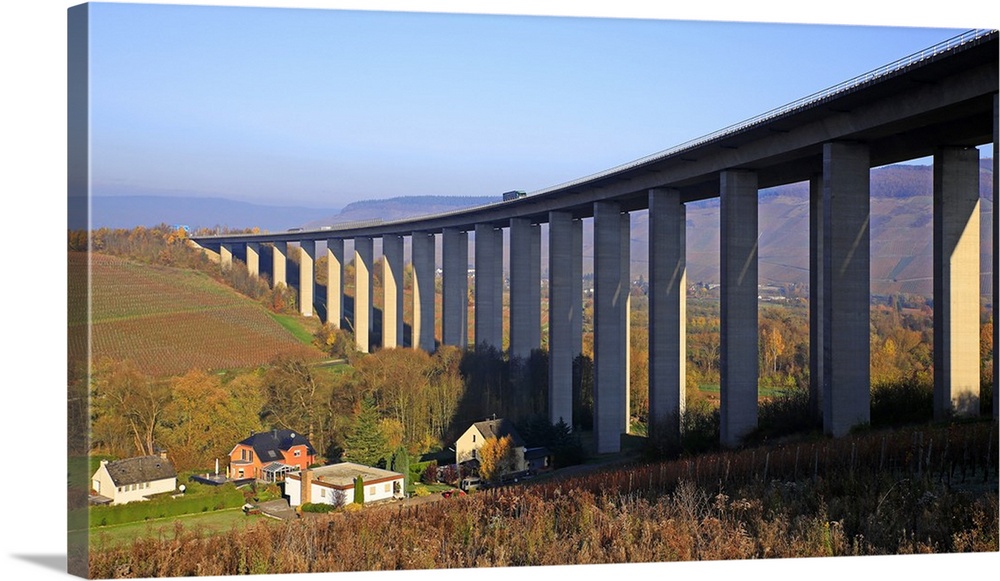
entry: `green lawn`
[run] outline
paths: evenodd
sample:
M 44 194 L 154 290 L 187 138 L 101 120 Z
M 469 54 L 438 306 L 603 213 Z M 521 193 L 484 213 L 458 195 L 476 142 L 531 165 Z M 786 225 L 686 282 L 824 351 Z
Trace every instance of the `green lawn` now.
M 235 528 L 242 528 L 259 522 L 278 523 L 279 521 L 260 515 L 245 515 L 240 508 L 230 509 L 118 525 L 94 528 L 90 532 L 90 543 L 92 547 L 99 549 L 122 545 L 139 538 L 171 539 L 175 534 L 175 528 L 178 523 L 187 531 L 197 531 L 206 536 L 227 532 Z
M 785 395 L 791 390 L 785 387 L 770 387 L 761 385 L 758 389 L 758 396 L 762 398 L 770 398 Z M 699 386 L 699 390 L 705 393 L 718 394 L 720 393 L 720 386 L 717 384 L 705 384 Z
M 294 336 L 299 341 L 306 345 L 312 345 L 313 337 L 311 332 L 305 328 L 300 317 L 296 315 L 286 315 L 269 312 L 268 314 L 277 322 Z

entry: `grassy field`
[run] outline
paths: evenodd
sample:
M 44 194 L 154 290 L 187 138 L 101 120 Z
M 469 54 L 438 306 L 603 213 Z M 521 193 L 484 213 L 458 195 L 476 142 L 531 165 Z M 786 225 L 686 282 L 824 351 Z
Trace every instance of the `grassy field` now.
M 144 538 L 162 540 L 174 538 L 179 524 L 187 532 L 208 536 L 238 530 L 257 523 L 277 524 L 277 520 L 261 515 L 245 515 L 240 508 L 224 510 L 104 527 L 91 530 L 89 539 L 92 547 L 99 550 L 120 546 L 127 546 L 137 539 Z
M 267 362 L 280 353 L 294 354 L 313 360 L 323 359 L 323 353 L 303 342 L 309 332 L 301 326 L 275 320 L 263 306 L 202 273 L 168 267 L 137 264 L 120 258 L 95 253 L 91 257 L 91 299 L 90 332 L 94 359 L 106 356 L 120 360 L 131 359 L 145 374 L 159 377 L 180 374 L 192 368 L 211 370 L 253 367 Z M 86 357 L 88 320 L 81 314 L 82 319 L 68 321 L 70 360 L 81 360 Z M 86 309 L 73 308 L 86 303 L 86 288 L 69 288 L 70 313 L 86 313 Z M 85 253 L 69 253 L 70 280 L 82 280 L 72 273 L 85 271 L 87 265 Z
M 307 325 L 305 320 L 301 317 L 290 315 L 286 315 L 275 313 L 269 313 L 270 317 L 292 334 L 298 341 L 308 346 L 312 346 L 313 334 L 319 326 L 318 320 L 312 325 Z

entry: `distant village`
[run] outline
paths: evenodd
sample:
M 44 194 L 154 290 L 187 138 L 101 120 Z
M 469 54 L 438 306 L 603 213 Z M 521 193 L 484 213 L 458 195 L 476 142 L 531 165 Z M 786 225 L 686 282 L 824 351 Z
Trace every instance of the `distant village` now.
M 294 512 L 306 505 L 328 505 L 331 509 L 353 504 L 383 503 L 408 498 L 408 474 L 378 466 L 369 466 L 348 461 L 320 464 L 315 448 L 302 432 L 286 429 L 275 429 L 253 434 L 235 444 L 222 466 L 216 461 L 215 471 L 191 475 L 189 481 L 216 487 L 230 483 L 237 487 L 256 485 L 278 485 L 282 497 L 278 504 Z M 453 485 L 454 490 L 446 490 L 442 496 L 446 498 L 453 493 L 463 494 L 494 485 L 513 483 L 553 469 L 552 452 L 544 447 L 528 448 L 510 420 L 493 418 L 473 423 L 448 450 L 448 462 L 436 463 L 435 481 Z M 183 496 L 186 483 L 181 482 L 166 449 L 157 454 L 110 461 L 104 459 L 91 478 L 90 504 L 96 506 L 125 504 L 168 495 Z M 481 455 L 484 445 L 505 442 L 502 461 L 491 463 L 489 474 L 484 474 Z M 257 507 L 246 505 L 244 511 L 256 511 Z

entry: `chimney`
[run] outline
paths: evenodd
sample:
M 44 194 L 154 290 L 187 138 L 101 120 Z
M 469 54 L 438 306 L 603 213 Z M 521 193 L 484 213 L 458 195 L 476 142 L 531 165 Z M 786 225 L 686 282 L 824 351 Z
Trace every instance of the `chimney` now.
M 311 470 L 306 469 L 301 472 L 301 490 L 300 499 L 302 504 L 311 503 L 311 494 L 312 474 Z
M 167 460 L 167 450 L 163 449 L 161 449 L 159 453 L 160 458 L 165 460 L 166 458 Z

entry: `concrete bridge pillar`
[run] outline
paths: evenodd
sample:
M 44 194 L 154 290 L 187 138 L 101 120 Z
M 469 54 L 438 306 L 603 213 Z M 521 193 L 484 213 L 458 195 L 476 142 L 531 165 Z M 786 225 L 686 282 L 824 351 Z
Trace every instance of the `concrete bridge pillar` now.
M 370 334 L 372 327 L 373 312 L 372 293 L 372 281 L 371 270 L 373 262 L 373 239 L 369 237 L 359 237 L 354 239 L 355 255 L 355 281 L 354 316 L 353 324 L 357 350 L 366 353 L 370 352 Z
M 383 300 L 382 323 L 382 348 L 393 348 L 402 345 L 403 337 L 403 277 L 403 238 L 398 235 L 386 235 L 382 237 L 383 259 Z
M 680 420 L 685 408 L 686 374 L 686 209 L 677 189 L 652 189 L 648 194 L 649 240 L 649 419 L 650 436 L 680 441 Z
M 344 239 L 329 239 L 326 241 L 327 247 L 327 285 L 326 292 L 327 322 L 341 328 L 343 315 L 343 275 L 344 253 Z
M 870 422 L 870 155 L 868 145 L 860 143 L 834 142 L 823 145 L 823 326 L 824 372 L 822 401 L 824 432 L 837 437 L 846 435 L 852 427 Z
M 260 267 L 260 242 L 246 242 L 246 262 L 249 275 L 255 278 L 259 277 Z
M 315 241 L 309 240 L 302 240 L 300 244 L 299 275 L 299 311 L 302 316 L 311 317 L 313 314 L 314 290 L 314 272 L 315 250 Z
M 619 265 L 622 271 L 621 278 L 623 282 L 624 300 L 619 303 L 619 307 L 622 311 L 620 316 L 623 323 L 621 329 L 619 346 L 621 359 L 624 363 L 624 388 L 622 392 L 623 402 L 623 412 L 620 416 L 621 424 L 620 423 L 621 433 L 630 433 L 630 409 L 631 352 L 630 348 L 631 334 L 630 314 L 631 300 L 631 256 L 630 251 L 631 235 L 631 218 L 629 213 L 623 211 L 620 215 L 621 225 L 620 230 L 621 240 Z
M 233 252 L 232 243 L 228 242 L 222 242 L 220 245 L 220 265 L 223 271 L 231 269 L 233 260 Z
M 622 341 L 626 332 L 626 302 L 629 288 L 628 279 L 623 277 L 622 256 L 622 213 L 617 202 L 602 201 L 594 203 L 594 272 L 595 276 L 594 301 L 594 431 L 597 454 L 620 452 L 620 436 L 623 431 L 623 419 L 627 411 L 625 392 L 627 388 L 628 371 Z
M 435 349 L 435 235 L 424 232 L 414 232 L 412 236 L 411 260 L 413 267 L 413 305 L 414 321 L 412 330 L 413 346 L 432 354 Z
M 824 354 L 824 335 L 823 278 L 824 274 L 823 261 L 824 222 L 823 205 L 823 178 L 821 173 L 812 177 L 809 182 L 809 239 L 810 243 L 809 264 L 809 347 L 810 367 L 809 408 L 816 418 L 821 417 L 823 387 L 825 379 Z
M 287 243 L 283 241 L 276 241 L 272 243 L 273 248 L 272 259 L 272 273 L 273 279 L 272 283 L 275 288 L 280 284 L 287 286 L 286 267 L 287 269 Z
M 583 222 L 574 220 L 570 212 L 554 211 L 549 213 L 549 387 L 548 399 L 549 421 L 554 424 L 561 420 L 573 428 L 573 366 L 575 357 L 579 355 L 582 330 L 577 327 L 582 317 L 582 303 L 581 274 L 576 268 L 582 261 L 582 244 L 575 234 Z
M 757 426 L 758 370 L 758 190 L 756 172 L 727 169 L 720 174 L 720 249 L 721 259 L 720 282 L 720 380 L 721 384 L 720 419 L 720 439 L 723 446 L 736 447 L 744 437 Z
M 466 348 L 468 340 L 468 239 L 467 233 L 455 228 L 444 228 L 442 235 L 442 343 Z
M 952 415 L 971 416 L 979 415 L 980 380 L 980 225 L 979 174 L 979 150 L 974 147 L 948 147 L 935 150 L 933 166 L 933 235 L 934 293 L 933 297 L 934 361 L 934 414 L 936 419 L 946 419 Z
M 519 358 L 526 362 L 532 350 L 540 348 L 540 227 L 531 224 L 530 220 L 522 218 L 515 218 L 510 220 L 510 343 L 509 352 L 511 358 Z
M 503 232 L 490 224 L 476 224 L 475 229 L 475 340 L 477 349 L 483 344 L 502 350 L 503 313 L 502 308 L 503 272 Z
M 1000 345 L 1000 323 L 997 316 L 997 298 L 1000 285 L 1000 246 L 1000 223 L 997 219 L 995 208 L 992 215 L 992 292 L 993 318 L 993 382 L 992 386 L 993 414 L 994 421 L 1000 419 L 1000 391 L 998 387 L 1000 383 L 1000 357 L 998 357 L 998 345 Z M 994 93 L 993 132 L 993 184 L 994 200 L 1000 189 L 1000 135 L 1000 93 Z

